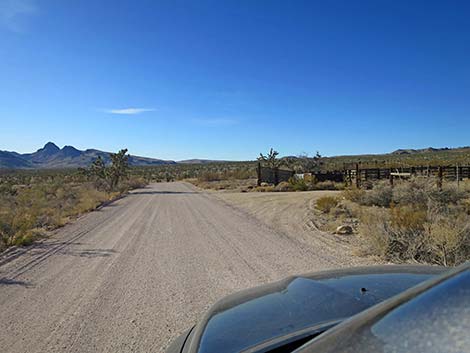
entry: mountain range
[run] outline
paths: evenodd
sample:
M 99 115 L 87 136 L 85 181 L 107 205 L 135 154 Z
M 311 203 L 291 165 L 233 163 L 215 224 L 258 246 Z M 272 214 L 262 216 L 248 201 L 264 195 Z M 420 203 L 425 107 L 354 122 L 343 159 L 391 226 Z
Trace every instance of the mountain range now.
M 38 168 L 48 169 L 69 168 L 88 167 L 99 155 L 106 163 L 110 161 L 109 153 L 94 149 L 88 149 L 84 151 L 76 149 L 72 146 L 65 146 L 61 149 L 52 142 L 47 142 L 45 146 L 33 153 L 20 154 L 16 152 L 0 151 L 0 168 L 25 169 L 34 169 Z M 166 164 L 175 164 L 175 161 L 171 161 L 130 155 L 129 160 L 129 164 L 133 166 L 150 166 Z
M 61 149 L 52 142 L 47 142 L 45 146 L 33 153 L 27 153 L 21 154 L 16 152 L 4 151 L 0 151 L 0 169 L 52 169 L 69 168 L 88 167 L 99 155 L 107 164 L 110 160 L 109 153 L 95 149 L 79 150 L 72 146 L 65 146 Z M 399 149 L 390 153 L 381 155 L 336 156 L 331 158 L 338 158 L 355 157 L 355 158 L 387 156 L 419 155 L 436 154 L 440 152 L 459 152 L 470 153 L 470 147 L 466 147 L 448 148 L 449 147 L 441 148 L 407 149 Z M 202 164 L 220 162 L 226 162 L 228 161 L 203 159 L 191 159 L 179 161 L 166 160 L 130 155 L 129 160 L 129 164 L 133 166 L 148 166 L 178 164 Z M 299 157 L 283 157 L 283 159 L 295 159 Z

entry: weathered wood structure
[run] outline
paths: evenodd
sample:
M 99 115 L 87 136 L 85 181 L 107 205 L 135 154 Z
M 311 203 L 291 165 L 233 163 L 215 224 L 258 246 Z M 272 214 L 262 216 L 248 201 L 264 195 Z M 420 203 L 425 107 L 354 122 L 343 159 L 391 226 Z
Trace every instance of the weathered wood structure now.
M 263 167 L 259 162 L 257 171 L 258 177 L 258 185 L 261 185 L 262 182 L 267 182 L 265 183 L 277 185 L 279 183 L 283 181 L 287 181 L 294 176 L 295 172 L 294 171 L 276 168 Z
M 435 177 L 441 187 L 443 180 L 452 181 L 460 181 L 464 179 L 470 179 L 470 166 L 419 166 L 411 167 L 389 168 L 367 168 L 361 169 L 358 163 L 354 169 L 348 169 L 344 171 L 346 183 L 352 185 L 354 184 L 359 187 L 365 181 L 370 181 L 388 179 L 393 186 L 394 179 L 406 179 L 412 177 Z
M 311 174 L 317 181 L 321 182 L 325 181 L 342 182 L 359 187 L 368 181 L 389 180 L 392 185 L 396 179 L 406 179 L 412 177 L 435 177 L 440 188 L 444 180 L 458 182 L 465 179 L 470 179 L 470 166 L 422 166 L 391 168 L 361 168 L 360 164 L 356 164 L 343 170 L 312 172 Z M 287 181 L 296 174 L 294 171 L 276 168 L 272 168 L 264 167 L 258 164 L 258 186 L 263 182 L 273 184 L 277 184 L 283 181 Z

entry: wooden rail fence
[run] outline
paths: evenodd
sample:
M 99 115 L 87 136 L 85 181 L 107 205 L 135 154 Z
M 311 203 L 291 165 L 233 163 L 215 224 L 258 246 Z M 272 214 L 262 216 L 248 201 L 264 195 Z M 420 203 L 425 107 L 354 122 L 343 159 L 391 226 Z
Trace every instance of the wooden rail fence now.
M 348 168 L 343 170 L 316 172 L 310 173 L 318 181 L 324 181 L 343 182 L 349 185 L 354 185 L 360 187 L 369 181 L 374 181 L 388 179 L 393 186 L 394 179 L 405 179 L 411 177 L 435 177 L 440 188 L 444 180 L 449 181 L 461 181 L 465 179 L 470 179 L 470 166 L 420 166 L 392 168 L 361 168 L 359 164 L 355 164 L 354 168 Z M 273 184 L 277 184 L 283 181 L 287 181 L 296 174 L 294 171 L 275 168 L 264 167 L 258 164 L 258 186 L 263 182 Z

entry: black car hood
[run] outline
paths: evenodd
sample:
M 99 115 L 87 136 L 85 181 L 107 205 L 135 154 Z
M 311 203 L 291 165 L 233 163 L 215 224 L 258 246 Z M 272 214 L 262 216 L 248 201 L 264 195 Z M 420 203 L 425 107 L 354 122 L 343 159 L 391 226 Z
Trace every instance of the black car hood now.
M 425 353 L 470 353 L 470 262 L 448 271 L 443 276 L 437 276 L 352 317 L 305 344 L 294 352 L 301 353 L 360 353 L 364 352 Z
M 316 327 L 331 326 L 413 286 L 444 270 L 439 267 L 417 266 L 380 266 L 321 272 L 307 275 L 290 277 L 278 282 L 247 290 L 228 296 L 217 302 L 184 340 L 184 352 L 216 353 L 225 352 L 238 352 L 246 350 L 263 351 L 271 349 L 276 342 L 276 338 L 284 338 L 311 330 Z

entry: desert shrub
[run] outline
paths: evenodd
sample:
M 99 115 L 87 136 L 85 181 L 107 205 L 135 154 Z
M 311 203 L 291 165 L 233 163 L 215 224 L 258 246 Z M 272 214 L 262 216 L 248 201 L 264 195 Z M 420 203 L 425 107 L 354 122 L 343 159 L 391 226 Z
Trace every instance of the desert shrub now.
M 246 179 L 255 178 L 256 174 L 250 169 L 246 168 L 240 168 L 242 169 L 225 170 L 223 173 L 223 179 L 238 179 L 242 180 Z
M 47 172 L 41 171 L 19 171 L 7 176 L 0 175 L 0 184 L 2 188 L 0 194 L 0 250 L 12 245 L 28 245 L 45 232 L 65 225 L 71 218 L 94 209 L 105 201 L 112 199 L 119 195 L 119 191 L 109 192 L 97 187 L 94 180 L 90 180 L 87 176 L 73 171 L 64 172 L 60 171 Z M 135 187 L 142 182 L 143 178 L 132 178 L 121 183 L 119 187 L 127 190 Z
M 432 211 L 414 207 L 409 205 L 391 207 L 390 210 L 384 208 L 380 209 L 373 207 L 363 211 L 361 215 L 360 232 L 363 239 L 363 248 L 366 253 L 379 256 L 389 261 L 400 262 L 409 261 L 438 264 L 448 266 L 452 266 L 466 261 L 470 256 L 470 221 L 466 215 L 458 214 L 458 208 L 442 213 L 442 210 L 435 209 Z
M 289 179 L 289 184 L 290 184 L 293 191 L 307 191 L 309 188 L 308 184 L 306 183 L 304 179 L 293 177 Z
M 366 180 L 361 182 L 361 188 L 367 190 L 371 190 L 374 186 L 374 182 L 371 180 Z
M 317 183 L 317 179 L 316 179 L 315 175 L 309 174 L 304 174 L 304 179 L 307 184 L 315 184 Z
M 342 182 L 338 183 L 335 183 L 335 186 L 336 190 L 342 191 L 346 189 L 347 185 L 346 183 Z
M 348 207 L 344 205 L 344 203 L 340 201 L 335 207 L 332 207 L 328 213 L 333 219 L 334 220 L 342 220 L 354 217 L 352 212 L 351 211 Z
M 362 196 L 358 201 L 359 203 L 368 206 L 389 207 L 392 201 L 393 195 L 393 189 L 388 183 L 384 182 L 376 183 L 372 189 L 372 190 L 365 192 Z
M 291 183 L 283 181 L 284 182 L 282 182 L 275 186 L 274 190 L 276 191 L 283 192 L 294 191 L 294 189 Z
M 407 181 L 397 182 L 393 189 L 393 202 L 397 204 L 406 205 L 420 205 L 425 206 L 428 200 L 430 192 L 433 188 L 433 182 L 428 179 L 420 178 L 415 178 Z
M 342 183 L 336 183 L 332 181 L 321 181 L 323 182 L 318 182 L 314 184 L 312 189 L 315 190 L 340 190 L 344 189 L 344 184 Z
M 9 240 L 9 241 L 8 245 L 25 246 L 31 245 L 34 241 L 35 239 L 44 235 L 43 231 L 39 229 L 33 229 L 29 230 L 26 230 L 18 232 L 12 237 Z
M 102 191 L 97 190 L 93 189 L 81 189 L 79 193 L 77 203 L 71 211 L 71 214 L 81 214 L 93 210 L 102 203 L 108 200 L 112 196 Z
M 350 188 L 346 188 L 342 193 L 343 198 L 350 201 L 361 204 L 363 203 L 363 199 L 366 193 L 366 191 L 365 190 L 354 187 Z
M 236 168 L 232 169 L 228 168 L 221 168 L 223 167 L 207 170 L 201 171 L 197 176 L 198 182 L 207 182 L 227 180 L 244 180 L 254 178 L 256 178 L 256 174 L 255 171 L 249 168 Z M 184 176 L 186 178 L 190 178 L 190 173 L 185 171 Z M 174 176 L 171 177 L 174 179 Z
M 390 209 L 390 218 L 391 226 L 396 229 L 402 231 L 418 231 L 423 230 L 427 215 L 425 210 L 417 208 L 407 205 L 403 206 L 395 206 Z
M 397 223 L 386 209 L 381 209 L 374 207 L 362 213 L 361 219 L 360 230 L 363 240 L 363 247 L 368 254 L 376 255 L 390 261 L 394 261 L 399 262 L 412 259 L 418 262 L 423 252 L 422 246 L 424 238 L 423 234 L 420 230 L 413 228 L 407 228 L 403 225 Z M 408 218 L 414 219 L 415 216 L 403 216 L 407 211 L 402 209 L 399 219 Z
M 265 186 L 259 186 L 253 189 L 254 191 L 259 192 L 271 192 L 275 191 L 275 187 L 272 185 L 267 185 Z
M 198 180 L 200 181 L 204 181 L 208 182 L 213 181 L 218 181 L 222 179 L 221 175 L 219 173 L 210 171 L 207 171 L 202 173 L 198 176 Z
M 463 199 L 459 202 L 459 206 L 462 211 L 462 213 L 467 214 L 465 215 L 470 215 L 470 198 L 467 198 Z
M 393 189 L 385 184 L 377 184 L 371 191 L 361 191 L 354 189 L 348 189 L 343 192 L 344 200 L 360 207 L 359 217 L 360 221 L 359 229 L 363 242 L 363 248 L 366 253 L 376 255 L 389 261 L 400 262 L 410 261 L 445 265 L 448 266 L 460 264 L 470 258 L 470 203 L 469 192 L 464 188 L 458 189 L 452 184 L 444 185 L 443 189 L 438 189 L 434 181 L 422 178 L 416 178 L 411 180 L 398 182 Z
M 149 183 L 142 177 L 132 176 L 134 177 L 131 177 L 127 180 L 125 182 L 126 189 L 130 190 L 134 189 L 143 188 Z
M 374 207 L 368 208 L 367 212 L 362 212 L 360 215 L 360 220 L 359 231 L 363 240 L 362 245 L 362 250 L 368 255 L 375 255 L 383 258 L 388 256 L 389 240 L 389 221 L 390 217 L 387 210 Z
M 339 207 L 344 210 L 344 214 L 348 216 L 350 218 L 359 218 L 361 214 L 362 210 L 361 206 L 349 200 L 347 200 L 343 198 L 340 202 L 337 207 Z
M 456 204 L 462 200 L 466 197 L 466 193 L 463 191 L 459 191 L 456 186 L 452 185 L 446 185 L 440 190 L 436 188 L 430 190 L 428 196 L 430 202 L 434 202 L 437 205 L 442 206 L 440 207 L 449 205 Z
M 328 213 L 334 208 L 338 205 L 339 201 L 337 197 L 328 196 L 324 196 L 319 198 L 316 202 L 316 208 L 321 211 L 325 213 Z
M 426 244 L 429 250 L 429 262 L 445 265 L 445 266 L 458 264 L 467 261 L 470 255 L 470 222 L 467 216 L 460 216 L 451 218 L 447 217 L 435 217 L 426 225 Z

